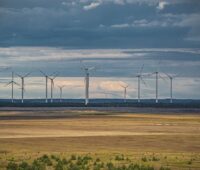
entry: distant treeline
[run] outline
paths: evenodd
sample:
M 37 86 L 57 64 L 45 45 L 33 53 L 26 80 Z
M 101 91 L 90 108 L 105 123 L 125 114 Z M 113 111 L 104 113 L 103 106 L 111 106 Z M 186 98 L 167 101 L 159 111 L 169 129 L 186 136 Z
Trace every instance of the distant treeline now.
M 14 103 L 10 102 L 12 101 L 8 99 L 1 99 L 0 102 L 0 107 L 148 107 L 167 108 L 200 108 L 200 100 L 194 100 L 180 99 L 176 99 L 173 103 L 169 103 L 169 99 L 165 99 L 159 100 L 159 103 L 154 103 L 156 102 L 152 99 L 148 99 L 144 100 L 139 103 L 135 100 L 129 99 L 125 103 L 123 99 L 91 99 L 89 105 L 85 106 L 84 101 L 84 99 L 63 99 L 61 103 L 59 99 L 55 99 L 52 104 L 51 102 L 45 103 L 45 100 L 41 99 L 28 99 L 24 100 L 24 103 L 21 103 L 21 100 L 18 99 L 14 101 Z

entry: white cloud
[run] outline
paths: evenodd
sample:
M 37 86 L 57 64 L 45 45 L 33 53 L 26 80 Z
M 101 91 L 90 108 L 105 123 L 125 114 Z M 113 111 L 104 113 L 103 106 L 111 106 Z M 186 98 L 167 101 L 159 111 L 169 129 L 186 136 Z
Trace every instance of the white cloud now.
M 166 7 L 165 6 L 169 4 L 168 2 L 164 1 L 160 1 L 158 4 L 157 8 L 158 10 L 162 10 Z
M 116 25 L 111 25 L 112 28 L 126 28 L 131 26 L 128 24 L 114 24 Z
M 93 2 L 88 5 L 86 5 L 82 8 L 85 10 L 89 10 L 97 8 L 101 3 L 102 2 Z

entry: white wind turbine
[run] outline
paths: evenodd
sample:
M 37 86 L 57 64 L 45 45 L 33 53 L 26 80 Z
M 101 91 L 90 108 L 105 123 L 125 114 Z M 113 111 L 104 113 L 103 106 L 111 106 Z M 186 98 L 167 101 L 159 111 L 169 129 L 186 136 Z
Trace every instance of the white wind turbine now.
M 85 75 L 85 105 L 88 105 L 89 101 L 89 81 L 90 71 L 95 69 L 95 67 L 86 67 L 81 61 L 82 65 L 82 70 L 84 71 Z
M 179 76 L 177 75 L 172 75 L 165 73 L 169 79 L 170 81 L 170 103 L 173 103 L 173 79 Z
M 45 99 L 46 97 L 45 102 L 48 103 L 48 81 L 49 77 L 53 75 L 54 74 L 48 75 L 42 71 L 40 69 L 40 71 L 43 75 L 45 78 Z
M 17 76 L 21 78 L 21 103 L 25 102 L 24 101 L 24 97 L 25 87 L 24 79 L 30 75 L 32 73 L 27 73 L 27 74 L 23 76 L 24 75 L 17 74 Z
M 60 91 L 60 102 L 62 102 L 62 100 L 63 88 L 67 86 L 63 85 L 62 86 L 58 86 L 58 87 Z
M 163 79 L 162 75 L 161 77 L 159 70 L 158 72 L 159 68 L 158 68 L 160 63 L 159 61 L 158 65 L 157 70 L 154 72 L 148 75 L 150 76 L 151 75 L 155 75 L 156 81 L 156 94 L 155 98 L 156 96 L 155 102 L 158 103 L 158 93 L 159 85 L 159 81 L 158 83 L 159 78 L 162 78 Z
M 142 72 L 144 68 L 144 64 L 143 64 L 139 72 L 135 77 L 137 77 L 138 81 L 138 103 L 140 103 L 141 99 L 141 80 L 143 84 L 146 85 L 145 80 L 144 82 Z
M 51 77 L 49 77 L 51 84 L 51 103 L 53 103 L 53 95 L 54 85 L 54 81 L 57 76 L 56 74 L 55 76 Z
M 6 84 L 5 86 L 7 86 L 11 85 L 11 98 L 13 104 L 14 101 L 14 85 L 20 85 L 14 81 L 14 72 L 12 72 L 12 77 L 11 81 Z
M 126 102 L 127 94 L 127 87 L 128 89 L 129 85 L 119 85 L 125 90 L 123 91 L 124 97 L 124 102 Z

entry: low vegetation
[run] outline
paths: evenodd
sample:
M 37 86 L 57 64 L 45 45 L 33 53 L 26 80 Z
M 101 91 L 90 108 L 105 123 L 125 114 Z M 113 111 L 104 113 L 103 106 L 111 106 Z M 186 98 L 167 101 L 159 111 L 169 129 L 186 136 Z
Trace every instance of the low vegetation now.
M 54 155 L 49 156 L 45 154 L 45 155 L 42 156 L 33 160 L 34 161 L 28 162 L 23 161 L 21 162 L 15 162 L 14 159 L 8 161 L 6 168 L 8 170 L 170 170 L 170 168 L 168 167 L 162 167 L 156 168 L 146 163 L 145 164 L 141 162 L 135 162 L 131 161 L 128 157 L 126 157 L 123 155 L 116 155 L 115 159 L 111 159 L 107 162 L 103 161 L 99 158 L 95 158 L 95 159 L 88 155 L 81 156 L 75 155 L 71 155 L 69 158 L 61 157 Z M 145 157 L 145 162 L 148 162 L 148 158 Z M 143 156 L 142 161 L 144 161 L 144 157 Z

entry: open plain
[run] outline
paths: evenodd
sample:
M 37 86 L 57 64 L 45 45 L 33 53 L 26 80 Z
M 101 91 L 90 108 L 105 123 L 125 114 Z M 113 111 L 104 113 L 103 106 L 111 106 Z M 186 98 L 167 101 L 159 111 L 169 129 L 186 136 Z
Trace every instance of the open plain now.
M 120 154 L 126 155 L 133 161 L 152 165 L 158 168 L 161 166 L 166 166 L 172 169 L 200 169 L 200 110 L 156 109 L 137 109 L 132 108 L 128 110 L 124 109 L 100 109 L 89 108 L 85 109 L 71 108 L 61 108 L 44 109 L 40 108 L 36 109 L 27 108 L 23 109 L 11 109 L 7 108 L 0 111 L 0 169 L 5 169 L 7 163 L 10 159 L 14 159 L 18 162 L 24 160 L 30 161 L 44 154 L 54 154 L 64 156 L 68 156 L 72 154 L 89 154 L 95 157 L 99 157 L 107 161 L 112 161 L 115 155 Z M 149 158 L 153 155 L 157 155 L 158 161 L 144 161 L 143 156 Z

